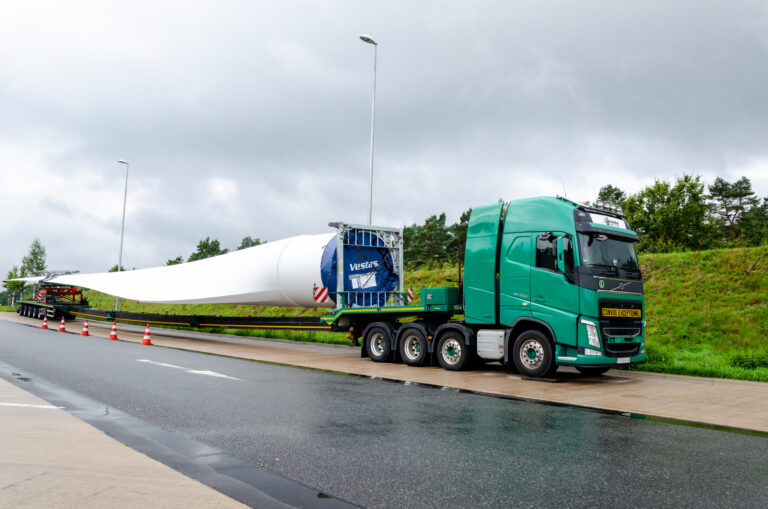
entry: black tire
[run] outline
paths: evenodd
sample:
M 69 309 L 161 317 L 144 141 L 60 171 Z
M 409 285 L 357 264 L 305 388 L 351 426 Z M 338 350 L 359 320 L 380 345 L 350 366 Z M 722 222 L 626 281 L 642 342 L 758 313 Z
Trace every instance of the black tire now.
M 593 376 L 602 375 L 610 369 L 609 365 L 604 367 L 575 367 L 579 372 L 585 375 Z
M 471 354 L 469 348 L 465 343 L 462 335 L 454 331 L 450 331 L 441 336 L 438 343 L 437 353 L 438 361 L 443 368 L 447 370 L 458 371 L 463 370 L 469 367 Z
M 391 352 L 391 344 L 392 340 L 390 332 L 386 327 L 373 327 L 367 331 L 365 338 L 365 343 L 369 358 L 376 362 L 385 362 L 389 360 Z
M 518 336 L 514 343 L 512 351 L 513 361 L 515 366 L 519 373 L 525 376 L 536 378 L 544 376 L 552 373 L 558 368 L 554 360 L 553 349 L 549 339 L 541 332 L 534 330 L 530 330 L 522 333 Z
M 411 366 L 419 366 L 425 363 L 428 351 L 427 341 L 422 331 L 414 327 L 407 327 L 400 336 L 398 347 L 399 354 L 404 363 Z

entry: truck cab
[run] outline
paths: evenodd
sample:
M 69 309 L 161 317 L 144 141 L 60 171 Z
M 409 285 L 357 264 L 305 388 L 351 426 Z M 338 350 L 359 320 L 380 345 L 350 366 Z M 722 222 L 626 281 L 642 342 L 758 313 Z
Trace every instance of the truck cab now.
M 538 197 L 474 208 L 469 222 L 465 258 L 463 304 L 466 324 L 477 331 L 477 355 L 484 359 L 513 363 L 520 372 L 529 376 L 543 376 L 556 370 L 558 365 L 571 365 L 585 373 L 601 373 L 614 366 L 645 361 L 643 283 L 635 248 L 638 237 L 630 228 L 618 207 L 603 203 L 593 206 L 582 205 L 561 197 Z

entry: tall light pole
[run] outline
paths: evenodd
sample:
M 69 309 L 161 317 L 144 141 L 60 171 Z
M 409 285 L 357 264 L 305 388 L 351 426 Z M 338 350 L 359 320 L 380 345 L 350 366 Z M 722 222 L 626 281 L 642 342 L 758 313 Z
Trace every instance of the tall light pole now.
M 372 197 L 373 175 L 374 153 L 374 136 L 375 114 L 376 79 L 377 48 L 378 43 L 368 35 L 364 34 L 359 37 L 363 41 L 374 46 L 373 84 L 372 104 L 371 123 L 370 146 L 370 159 L 368 209 L 368 224 L 372 225 Z
M 121 236 L 119 254 L 119 259 L 117 269 L 118 272 L 121 272 L 122 262 L 123 247 L 125 223 L 125 217 L 127 197 L 127 190 L 129 170 L 130 164 L 126 161 L 121 159 L 116 162 L 126 165 L 123 210 L 122 215 Z M 118 309 L 118 298 L 116 295 L 114 310 L 117 311 Z

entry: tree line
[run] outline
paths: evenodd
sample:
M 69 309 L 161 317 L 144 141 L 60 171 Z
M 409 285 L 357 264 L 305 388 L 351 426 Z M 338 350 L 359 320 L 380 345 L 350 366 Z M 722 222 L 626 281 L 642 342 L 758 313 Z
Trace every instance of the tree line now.
M 640 240 L 637 247 L 639 252 L 666 252 L 749 246 L 758 246 L 768 242 L 768 197 L 759 198 L 753 190 L 750 181 L 746 176 L 731 182 L 719 177 L 705 189 L 700 176 L 684 175 L 672 181 L 657 180 L 637 193 L 629 195 L 616 186 L 606 185 L 599 190 L 598 199 L 612 202 L 622 206 L 631 228 L 637 232 Z
M 705 187 L 700 176 L 687 174 L 671 181 L 659 179 L 635 194 L 628 194 L 618 187 L 609 184 L 600 188 L 597 199 L 621 205 L 631 228 L 637 232 L 640 240 L 637 245 L 638 252 L 665 252 L 763 245 L 768 242 L 768 197 L 757 197 L 748 178 L 742 177 L 734 182 L 718 177 L 713 184 Z M 414 224 L 404 228 L 404 261 L 407 268 L 429 267 L 463 261 L 470 209 L 461 215 L 459 222 L 447 226 L 445 213 L 429 216 L 422 225 Z
M 221 246 L 219 240 L 207 237 L 198 242 L 196 250 L 185 260 L 189 262 L 200 260 L 228 253 L 229 249 Z M 268 241 L 255 237 L 247 236 L 242 239 L 240 244 L 235 250 L 240 250 L 264 244 Z M 174 258 L 167 260 L 166 265 L 174 265 L 184 263 L 183 257 L 181 255 Z

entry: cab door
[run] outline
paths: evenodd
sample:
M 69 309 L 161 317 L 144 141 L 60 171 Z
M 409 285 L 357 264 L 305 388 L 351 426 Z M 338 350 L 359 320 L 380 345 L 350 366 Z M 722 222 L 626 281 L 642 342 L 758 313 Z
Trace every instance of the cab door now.
M 502 242 L 499 269 L 499 299 L 500 315 L 499 322 L 504 325 L 511 326 L 520 316 L 531 316 L 530 287 L 530 280 L 532 252 L 531 233 L 521 233 L 519 234 L 505 234 Z
M 532 316 L 547 323 L 555 333 L 557 342 L 577 346 L 577 319 L 579 311 L 579 293 L 575 278 L 573 240 L 571 236 L 562 232 L 536 232 L 533 236 L 533 258 L 530 276 L 531 292 L 531 308 Z

